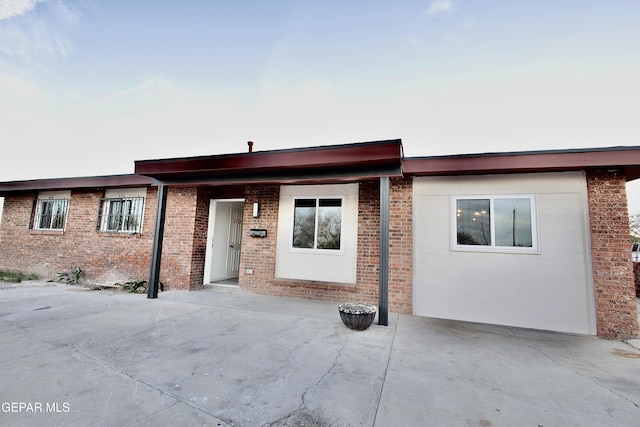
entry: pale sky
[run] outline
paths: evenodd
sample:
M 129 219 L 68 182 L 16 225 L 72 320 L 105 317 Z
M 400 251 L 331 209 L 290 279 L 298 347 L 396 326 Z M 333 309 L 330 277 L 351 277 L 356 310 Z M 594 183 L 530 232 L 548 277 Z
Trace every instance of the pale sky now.
M 132 173 L 134 160 L 244 152 L 248 140 L 255 141 L 254 150 L 263 150 L 402 138 L 406 156 L 640 145 L 640 1 L 569 0 L 555 1 L 434 0 L 412 1 L 242 1 L 0 0 L 0 136 L 2 143 L 0 181 Z

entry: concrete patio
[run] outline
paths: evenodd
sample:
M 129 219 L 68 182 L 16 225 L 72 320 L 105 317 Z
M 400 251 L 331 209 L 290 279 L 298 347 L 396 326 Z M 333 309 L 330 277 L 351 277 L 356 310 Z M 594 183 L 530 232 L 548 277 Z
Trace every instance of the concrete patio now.
M 2 374 L 0 426 L 156 426 L 160 425 L 237 426 L 600 426 L 631 426 L 640 424 L 640 351 L 629 343 L 598 338 L 390 314 L 388 327 L 375 324 L 364 332 L 351 331 L 341 323 L 335 303 L 250 295 L 227 287 L 190 292 L 162 292 L 156 301 L 144 296 L 104 290 L 94 291 L 74 286 L 33 281 L 16 284 L 0 283 L 0 366 Z

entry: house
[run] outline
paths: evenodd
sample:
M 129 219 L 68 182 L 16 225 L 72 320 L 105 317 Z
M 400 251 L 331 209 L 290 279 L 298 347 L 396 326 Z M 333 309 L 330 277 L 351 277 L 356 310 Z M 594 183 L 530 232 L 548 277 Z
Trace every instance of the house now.
M 0 269 L 16 269 L 49 277 L 74 265 L 80 266 L 90 281 L 112 283 L 133 277 L 150 281 L 150 297 L 157 296 L 158 281 L 167 289 L 197 289 L 208 283 L 232 279 L 246 292 L 337 301 L 356 300 L 380 304 L 379 323 L 386 324 L 387 310 L 424 316 L 618 338 L 638 336 L 638 328 L 625 183 L 640 176 L 640 147 L 626 147 L 404 158 L 400 139 L 362 143 L 267 151 L 252 151 L 235 154 L 136 161 L 134 175 L 0 182 L 0 196 L 6 197 L 0 232 Z

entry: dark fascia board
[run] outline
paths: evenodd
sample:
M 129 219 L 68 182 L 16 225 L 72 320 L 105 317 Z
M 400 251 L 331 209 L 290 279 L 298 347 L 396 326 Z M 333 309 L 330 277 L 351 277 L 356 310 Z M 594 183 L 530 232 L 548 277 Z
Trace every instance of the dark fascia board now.
M 155 181 L 151 178 L 144 176 L 132 174 L 126 175 L 118 175 L 85 177 L 44 179 L 21 181 L 0 182 L 0 196 L 9 195 L 14 193 L 36 191 L 59 190 L 81 189 L 92 188 L 114 188 L 141 187 L 153 185 Z
M 497 174 L 587 170 L 599 169 L 611 171 L 615 170 L 624 174 L 629 181 L 640 177 L 640 146 L 631 147 L 617 147 L 586 149 L 578 149 L 476 154 L 411 158 L 404 159 L 403 170 L 406 176 L 436 176 L 482 174 Z
M 135 161 L 135 174 L 150 176 L 165 181 L 190 177 L 210 177 L 240 174 L 253 174 L 260 175 L 271 172 L 298 171 L 305 173 L 314 170 L 331 169 L 381 167 L 401 164 L 402 154 L 401 139 L 348 144 L 267 151 L 260 151 L 234 154 Z
M 303 172 L 295 170 L 281 170 L 264 173 L 241 173 L 211 176 L 212 175 L 194 176 L 175 176 L 168 180 L 158 182 L 158 183 L 173 186 L 237 186 L 267 184 L 326 184 L 364 181 L 377 179 L 382 176 L 397 177 L 403 176 L 400 164 L 391 166 L 362 168 L 343 168 L 311 170 Z

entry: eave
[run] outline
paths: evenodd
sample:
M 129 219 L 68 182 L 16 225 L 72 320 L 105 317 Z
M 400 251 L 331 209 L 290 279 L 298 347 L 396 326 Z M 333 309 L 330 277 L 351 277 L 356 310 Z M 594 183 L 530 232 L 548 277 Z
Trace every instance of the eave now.
M 352 144 L 314 147 L 307 148 L 195 157 L 135 161 L 135 173 L 173 184 L 188 183 L 206 184 L 211 183 L 230 184 L 253 183 L 275 183 L 309 181 L 316 181 L 320 182 L 374 178 L 385 175 L 389 176 L 401 176 L 402 145 L 400 139 Z
M 82 189 L 95 188 L 116 188 L 139 187 L 150 186 L 154 183 L 153 179 L 145 176 L 130 174 L 125 175 L 96 176 L 90 177 L 64 178 L 45 179 L 18 181 L 0 182 L 0 196 L 8 195 L 23 192 Z
M 533 173 L 563 171 L 596 170 L 616 171 L 622 173 L 628 181 L 640 178 L 640 147 L 612 147 L 608 148 L 564 150 L 536 151 L 509 153 L 492 153 L 465 155 L 441 156 L 414 158 L 408 158 L 403 161 L 403 170 L 405 175 L 416 176 L 478 175 L 491 174 Z

